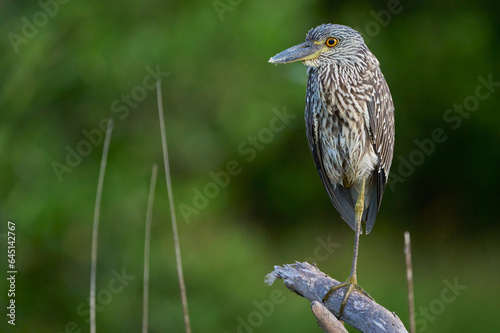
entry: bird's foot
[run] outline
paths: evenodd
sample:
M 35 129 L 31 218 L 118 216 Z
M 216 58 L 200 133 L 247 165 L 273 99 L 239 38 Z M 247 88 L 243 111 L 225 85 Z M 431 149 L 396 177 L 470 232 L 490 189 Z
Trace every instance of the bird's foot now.
M 323 303 L 326 302 L 333 292 L 341 288 L 345 287 L 347 288 L 345 292 L 343 300 L 340 307 L 338 318 L 341 318 L 346 304 L 349 297 L 351 293 L 355 290 L 372 300 L 373 299 L 362 287 L 358 285 L 355 277 L 350 276 L 346 282 L 337 284 L 337 285 L 331 287 L 327 294 L 323 298 Z

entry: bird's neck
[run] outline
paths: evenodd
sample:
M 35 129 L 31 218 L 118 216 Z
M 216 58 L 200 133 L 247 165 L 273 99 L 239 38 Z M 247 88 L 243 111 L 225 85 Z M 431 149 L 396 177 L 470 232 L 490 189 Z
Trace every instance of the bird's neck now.
M 317 67 L 309 67 L 308 72 L 309 80 L 316 81 L 322 86 L 327 86 L 337 90 L 340 84 L 350 84 L 352 85 L 363 81 L 363 74 L 365 71 L 365 67 L 361 64 L 353 65 L 329 64 Z
M 379 64 L 375 57 L 366 56 L 366 54 L 371 54 L 369 50 L 365 50 L 369 53 L 364 53 L 365 56 L 356 58 L 356 61 L 347 60 L 343 61 L 337 61 L 315 67 L 309 67 L 308 70 L 309 79 L 313 81 L 317 81 L 323 86 L 332 86 L 336 90 L 340 84 L 344 85 L 347 84 L 356 85 L 366 80 L 365 76 L 368 68 L 375 68 L 379 67 Z

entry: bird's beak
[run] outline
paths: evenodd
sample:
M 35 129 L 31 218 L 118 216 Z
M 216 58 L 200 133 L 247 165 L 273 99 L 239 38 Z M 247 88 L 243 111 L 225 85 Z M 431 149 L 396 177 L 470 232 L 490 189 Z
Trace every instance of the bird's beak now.
M 276 55 L 269 60 L 270 63 L 288 63 L 298 61 L 303 61 L 318 58 L 324 48 L 324 43 L 318 44 L 311 41 L 307 41 L 307 42 L 294 46 Z

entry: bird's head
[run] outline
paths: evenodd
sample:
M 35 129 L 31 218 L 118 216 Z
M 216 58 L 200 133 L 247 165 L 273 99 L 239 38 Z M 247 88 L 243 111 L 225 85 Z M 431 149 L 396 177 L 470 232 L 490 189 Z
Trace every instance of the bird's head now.
M 331 64 L 344 65 L 353 65 L 360 62 L 364 62 L 367 52 L 367 48 L 361 35 L 355 30 L 347 26 L 334 24 L 324 24 L 312 29 L 307 33 L 305 42 L 301 44 L 294 46 L 276 55 L 269 60 L 270 63 L 287 63 L 301 61 L 306 65 L 312 67 L 318 67 Z

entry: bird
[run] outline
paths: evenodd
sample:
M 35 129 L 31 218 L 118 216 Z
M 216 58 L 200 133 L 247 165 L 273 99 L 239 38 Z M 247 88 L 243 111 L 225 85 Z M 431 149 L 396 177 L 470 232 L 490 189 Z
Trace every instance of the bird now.
M 395 131 L 394 106 L 389 87 L 380 68 L 380 63 L 366 45 L 361 34 L 353 28 L 338 24 L 322 24 L 308 31 L 305 42 L 287 49 L 270 58 L 269 62 L 275 64 L 301 61 L 307 68 L 308 77 L 305 101 L 305 112 L 306 134 L 310 150 L 318 173 L 332 203 L 342 218 L 355 232 L 354 249 L 351 272 L 346 282 L 335 285 L 327 293 L 323 299 L 325 303 L 332 293 L 342 288 L 346 288 L 339 312 L 338 319 L 342 316 L 350 294 L 355 290 L 368 297 L 374 299 L 357 284 L 357 264 L 360 234 L 363 232 L 361 226 L 364 222 L 366 234 L 370 233 L 374 225 L 388 178 L 393 156 Z

